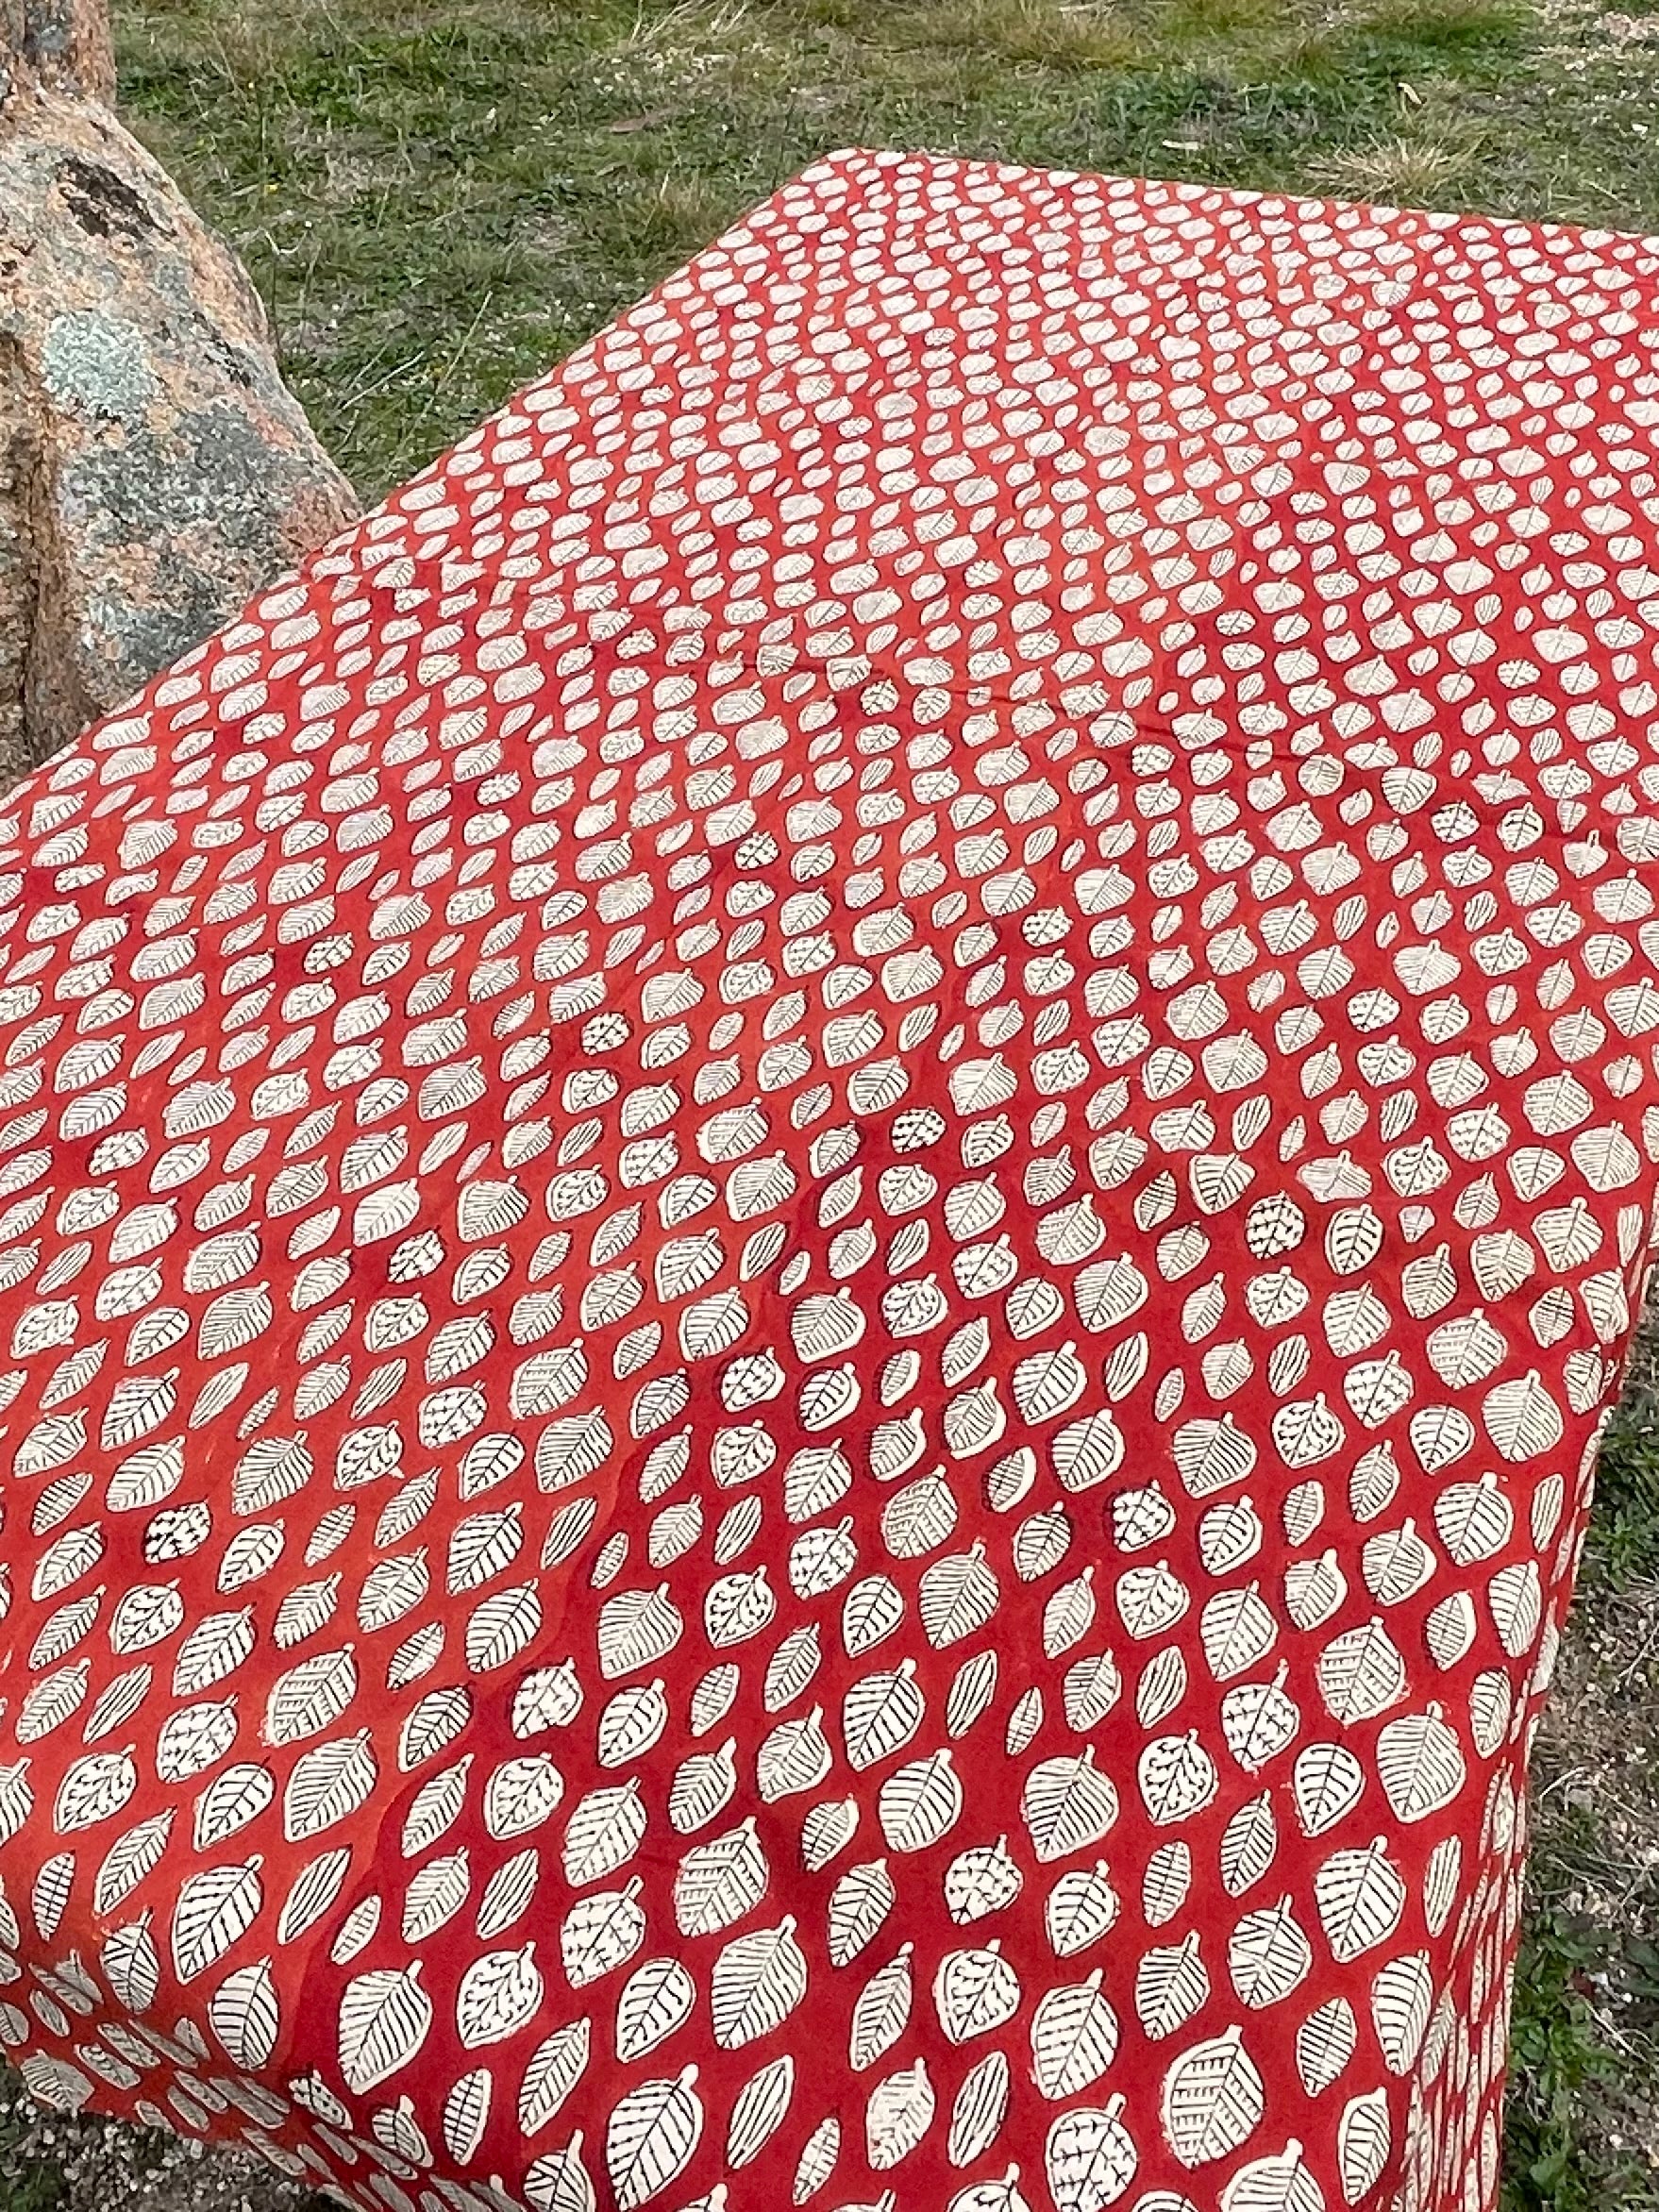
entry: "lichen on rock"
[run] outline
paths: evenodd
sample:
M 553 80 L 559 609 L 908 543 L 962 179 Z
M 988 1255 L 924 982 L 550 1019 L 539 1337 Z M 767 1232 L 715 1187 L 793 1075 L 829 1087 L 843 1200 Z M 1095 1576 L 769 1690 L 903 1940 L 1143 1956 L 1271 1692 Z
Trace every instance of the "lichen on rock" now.
M 349 522 L 357 510 L 348 484 L 326 458 L 277 370 L 261 301 L 232 254 L 200 222 L 165 174 L 114 117 L 107 15 L 98 0 L 0 0 L 0 780 L 56 749 L 228 618 L 249 595 Z

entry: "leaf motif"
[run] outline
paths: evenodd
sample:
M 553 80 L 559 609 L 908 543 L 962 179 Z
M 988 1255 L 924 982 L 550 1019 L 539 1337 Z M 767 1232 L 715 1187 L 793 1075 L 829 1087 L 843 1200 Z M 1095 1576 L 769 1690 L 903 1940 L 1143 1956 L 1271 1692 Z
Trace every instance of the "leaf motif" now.
M 1560 1410 L 1534 1370 L 1524 1378 L 1499 1384 L 1482 1401 L 1482 1418 L 1488 1436 L 1501 1458 L 1514 1465 L 1556 1450 L 1563 1438 L 1566 1429 Z
M 1116 2051 L 1119 2032 L 1116 2015 L 1100 1991 L 1101 1972 L 1098 1969 L 1083 1985 L 1050 1988 L 1038 2003 L 1030 2026 L 1034 2076 L 1042 2092 L 1054 2101 L 1077 2094 L 1091 2086 L 1108 2069 Z
M 803 2205 L 823 2187 L 832 2173 L 839 2155 L 841 2137 L 840 2123 L 832 2115 L 821 2121 L 807 2141 L 796 2166 L 792 2191 L 792 2202 L 796 2206 Z
M 867 1946 L 880 1930 L 897 1899 L 895 1886 L 882 1860 L 853 1867 L 838 1882 L 829 1903 L 829 1952 L 832 1966 L 845 1967 Z
M 280 2026 L 279 2000 L 269 1957 L 234 1971 L 219 1986 L 209 2005 L 209 2022 L 235 2066 L 254 2073 L 266 2065 L 276 2047 Z
M 488 2069 L 477 2069 L 459 2078 L 444 2101 L 440 2122 L 446 2149 L 463 2167 L 470 2162 L 479 2146 L 488 2121 L 493 2078 Z
M 284 1792 L 284 1835 L 289 1843 L 306 1839 L 346 1818 L 367 1801 L 378 1776 L 372 1746 L 372 1732 L 366 1729 L 355 1736 L 319 1746 L 296 1761 Z
M 1165 2132 L 1181 2164 L 1192 2169 L 1225 2157 L 1247 2141 L 1264 2117 L 1265 2098 L 1263 2080 L 1233 2027 L 1220 2037 L 1193 2046 L 1175 2060 L 1165 2076 L 1162 2097 Z
M 1024 1878 L 1018 1866 L 1006 1850 L 1006 1838 L 999 1838 L 995 1845 L 976 1847 L 958 1855 L 947 1870 L 944 1883 L 945 1899 L 952 1919 L 957 1924 L 967 1924 L 1007 1907 L 1020 1892 Z
M 1198 1936 L 1192 1933 L 1179 1946 L 1155 1947 L 1143 1954 L 1136 1971 L 1134 1994 L 1136 2012 L 1147 2036 L 1161 2040 L 1179 2030 L 1209 1999 L 1211 1985 L 1199 1953 Z
M 585 2017 L 555 2031 L 539 2045 L 527 2066 L 519 2092 L 517 2108 L 520 2130 L 528 2138 L 555 2118 L 586 2070 L 591 2049 L 591 2021 Z
M 1385 1842 L 1380 1838 L 1368 1849 L 1339 1852 L 1321 1865 L 1315 1881 L 1315 1901 L 1332 1954 L 1345 1964 L 1391 1936 L 1402 1915 L 1407 1896 L 1405 1882 L 1386 1857 Z
M 101 1423 L 99 1442 L 104 1450 L 114 1450 L 134 1445 L 166 1420 L 176 1403 L 176 1369 L 162 1376 L 136 1376 L 124 1378 L 116 1382 Z
M 203 1313 L 198 1331 L 198 1354 L 203 1362 L 213 1363 L 255 1341 L 275 1320 L 275 1306 L 267 1284 L 260 1284 L 228 1291 L 213 1300 Z
M 1116 2096 L 1103 2109 L 1078 2105 L 1061 2113 L 1051 2124 L 1046 2140 L 1044 2157 L 1048 2187 L 1057 2212 L 1098 2212 L 1115 2202 L 1130 2186 L 1140 2160 L 1134 2142 L 1120 2118 L 1124 2100 Z
M 539 2212 L 596 2212 L 597 2198 L 581 2154 L 582 2136 L 578 2130 L 561 2151 L 546 2154 L 533 2163 L 524 2178 L 527 2197 Z
M 932 1565 L 922 1577 L 918 1607 L 925 1634 L 933 1648 L 940 1651 L 980 1631 L 994 1616 L 1000 1596 L 996 1577 L 983 1556 L 982 1550 L 978 1544 L 969 1552 L 952 1555 Z
M 846 1756 L 855 1770 L 864 1770 L 905 1747 L 918 1731 L 925 1714 L 925 1701 L 914 1681 L 915 1662 L 907 1659 L 897 1671 L 864 1676 L 848 1689 L 843 1706 L 843 1731 Z
M 467 1666 L 473 1673 L 494 1671 L 510 1664 L 533 1642 L 542 1626 L 543 1615 L 536 1584 L 532 1582 L 492 1593 L 476 1608 L 467 1621 L 464 1642 Z
M 100 1953 L 100 1965 L 119 2005 L 135 2017 L 143 2015 L 154 2002 L 159 1986 L 160 1965 L 146 1919 L 116 1930 L 106 1939 Z
M 1382 1727 L 1376 1747 L 1377 1768 L 1391 1807 L 1399 1820 L 1412 1823 L 1450 1805 L 1463 1788 L 1466 1768 L 1455 1734 L 1441 1718 L 1438 1708 L 1431 1707 L 1426 1715 L 1405 1715 Z
M 1092 1747 L 1076 1758 L 1059 1758 L 1039 1763 L 1028 1775 L 1021 1798 L 1022 1816 L 1038 1859 L 1045 1864 L 1087 1849 L 1101 1839 L 1115 1823 L 1118 1814 L 1117 1793 L 1109 1778 L 1094 1767 Z
M 1433 1999 L 1433 1981 L 1427 1952 L 1420 1952 L 1387 1962 L 1378 1973 L 1372 1986 L 1371 2003 L 1373 2020 L 1388 2069 L 1398 2076 L 1406 2075 L 1416 2063 L 1427 2031 Z
M 612 2111 L 606 2137 L 606 2162 L 620 2212 L 630 2212 L 668 2187 L 687 2167 L 703 2132 L 704 2109 L 695 2091 L 697 2069 L 689 2066 L 673 2081 L 646 2081 L 622 2097 Z
M 348 1849 L 336 1849 L 310 1861 L 294 1878 L 278 1919 L 277 1935 L 279 1943 L 292 1942 L 328 1910 L 339 1894 L 351 1862 L 351 1854 Z
M 342 1996 L 338 2025 L 338 2050 L 342 2072 L 350 2090 L 363 2095 L 407 2065 L 422 2048 L 433 2023 L 433 2007 L 419 1981 L 422 1962 L 415 1960 L 405 1970 L 376 1969 L 350 1980 Z
M 1192 1817 L 1213 1800 L 1218 1787 L 1218 1775 L 1213 1761 L 1193 1732 L 1182 1737 L 1165 1736 L 1152 1739 L 1141 1752 L 1137 1765 L 1137 1781 L 1148 1818 L 1156 1824 L 1172 1824 Z
M 996 2049 L 980 2060 L 964 2079 L 953 2103 L 947 2153 L 951 2165 L 960 2169 L 972 2165 L 992 2147 L 1006 2119 L 1011 2092 L 1011 2068 L 1006 2053 Z
M 947 1701 L 946 1720 L 947 1734 L 955 1740 L 964 1736 L 988 1708 L 995 1694 L 997 1673 L 997 1654 L 993 1647 L 965 1661 L 958 1669 Z
M 1345 2203 L 1354 2206 L 1377 2186 L 1386 2164 L 1392 2141 L 1386 2092 L 1380 2088 L 1351 2099 L 1345 2105 L 1337 2127 L 1337 2157 Z
M 1321 1651 L 1317 1670 L 1320 1692 L 1332 1718 L 1345 1726 L 1373 1718 L 1403 1696 L 1407 1681 L 1404 1660 L 1379 1617 L 1336 1637 Z
M 682 2025 L 695 2006 L 695 1985 L 679 1960 L 657 1957 L 643 1964 L 626 1982 L 617 2001 L 615 2036 L 618 2058 L 628 2063 L 648 2053 Z
M 789 2108 L 795 2083 L 795 2060 L 786 2053 L 764 2067 L 747 2082 L 735 2099 L 729 2126 L 726 2160 L 728 2168 L 734 2171 L 752 2162 L 781 2125 Z
M 275 1746 L 288 1745 L 321 1732 L 346 1712 L 358 1690 L 358 1671 L 350 1650 L 346 1649 L 314 1655 L 277 1679 L 267 1700 L 264 1723 L 266 1738 Z
M 456 2000 L 457 2035 L 463 2049 L 472 2049 L 508 2038 L 533 2017 L 543 1998 L 543 1976 L 534 1962 L 534 1944 L 527 1944 L 521 1950 L 486 1952 L 473 1962 L 461 1978 Z
M 1285 1999 L 1306 1977 L 1313 1968 L 1313 1949 L 1294 1915 L 1291 1897 L 1282 1897 L 1274 1907 L 1246 1915 L 1235 1924 L 1229 1940 L 1229 1971 L 1239 2002 L 1252 2009 L 1263 2009 Z
M 924 1760 L 910 1763 L 890 1775 L 879 1793 L 878 1809 L 882 1830 L 890 1848 L 901 1852 L 922 1851 L 935 1844 L 954 1824 L 963 1810 L 963 1791 L 948 1750 L 941 1750 Z
M 737 1922 L 763 1898 L 770 1877 L 766 1857 L 757 1836 L 755 1820 L 749 1818 L 739 1827 L 690 1851 L 682 1860 L 674 1885 L 675 1916 L 680 1934 L 688 1937 L 715 1934 Z
M 777 1928 L 761 1930 L 734 1940 L 719 1953 L 711 1974 L 710 2005 L 715 2041 L 723 2049 L 735 2049 L 775 2030 L 804 1999 L 808 1985 L 808 1964 L 795 1938 L 795 1919 L 787 1915 Z
M 849 2041 L 849 2060 L 855 2071 L 863 2071 L 886 2053 L 902 2036 L 910 2019 L 913 1998 L 913 1947 L 906 1943 L 897 1953 L 872 1975 L 861 1992 L 853 2009 Z
M 1296 2037 L 1296 2057 L 1299 2075 L 1310 2097 L 1318 2095 L 1340 2076 L 1351 2057 L 1356 2045 L 1357 2026 L 1352 2009 L 1345 1999 L 1337 1998 L 1319 2005 L 1303 2022 Z
M 636 1881 L 625 1891 L 599 1892 L 578 1901 L 566 1915 L 561 1933 L 561 1950 L 564 1971 L 572 1988 L 582 1988 L 626 1962 L 643 1946 L 646 1919 L 636 1901 L 639 1885 Z
M 1231 1818 L 1221 1839 L 1220 1868 L 1224 1888 L 1231 1897 L 1240 1897 L 1265 1873 L 1278 1852 L 1277 1828 L 1270 1797 L 1266 1792 L 1239 1808 Z
M 193 1979 L 221 1957 L 252 1926 L 264 1900 L 258 1857 L 246 1863 L 209 1868 L 187 1878 L 181 1886 L 173 1918 L 171 1936 L 175 1972 L 181 1983 Z

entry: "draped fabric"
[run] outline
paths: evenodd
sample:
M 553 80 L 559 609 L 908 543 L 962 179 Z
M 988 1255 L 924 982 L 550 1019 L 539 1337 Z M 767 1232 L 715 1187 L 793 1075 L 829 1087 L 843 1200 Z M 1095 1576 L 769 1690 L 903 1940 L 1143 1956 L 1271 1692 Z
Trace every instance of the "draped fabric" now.
M 7 1587 L 0 1733 L 0 2035 L 38 2095 L 246 2142 L 371 2212 L 770 2212 L 786 2204 L 903 2212 L 1490 2212 L 1533 1728 L 1557 1648 L 1594 1458 L 1645 1271 L 1659 1134 L 1656 242 L 878 153 L 821 162 L 14 794 L 0 830 L 0 1335 Z

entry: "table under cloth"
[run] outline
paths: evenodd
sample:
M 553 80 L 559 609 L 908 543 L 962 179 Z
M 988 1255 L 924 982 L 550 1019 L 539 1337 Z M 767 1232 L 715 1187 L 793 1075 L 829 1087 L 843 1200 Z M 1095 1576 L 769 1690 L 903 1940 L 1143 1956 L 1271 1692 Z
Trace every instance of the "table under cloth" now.
M 773 2212 L 787 2204 L 904 2212 L 1485 2212 L 1494 2204 L 1530 1737 L 1557 1649 L 1600 1433 L 1641 1293 L 1659 1148 L 1658 242 L 877 152 L 820 162 L 18 790 L 0 827 L 0 1460 L 8 1606 L 0 1634 L 0 2036 L 38 2095 L 246 2142 L 371 2212 Z

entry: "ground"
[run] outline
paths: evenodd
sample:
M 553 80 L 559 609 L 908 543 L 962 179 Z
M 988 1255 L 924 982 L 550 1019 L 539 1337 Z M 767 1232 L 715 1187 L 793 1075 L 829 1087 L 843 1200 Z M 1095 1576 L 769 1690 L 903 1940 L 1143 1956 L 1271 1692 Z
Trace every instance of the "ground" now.
M 1659 230 L 1659 21 L 1569 4 L 1528 8 L 1497 0 L 1128 0 L 1116 7 L 1039 0 L 236 0 L 118 7 L 123 99 L 129 119 L 243 255 L 269 303 L 289 379 L 365 497 L 397 481 L 821 150 L 851 142 L 949 149 L 1034 162 Z M 1600 1467 L 1600 1499 L 1563 1678 L 1536 1754 L 1533 1907 L 1517 1993 L 1506 2212 L 1659 2212 L 1659 1410 L 1641 1357 Z M 105 2128 L 35 2121 L 21 2107 L 0 2117 L 0 2212 L 299 2212 L 295 2197 L 258 2174 Z

